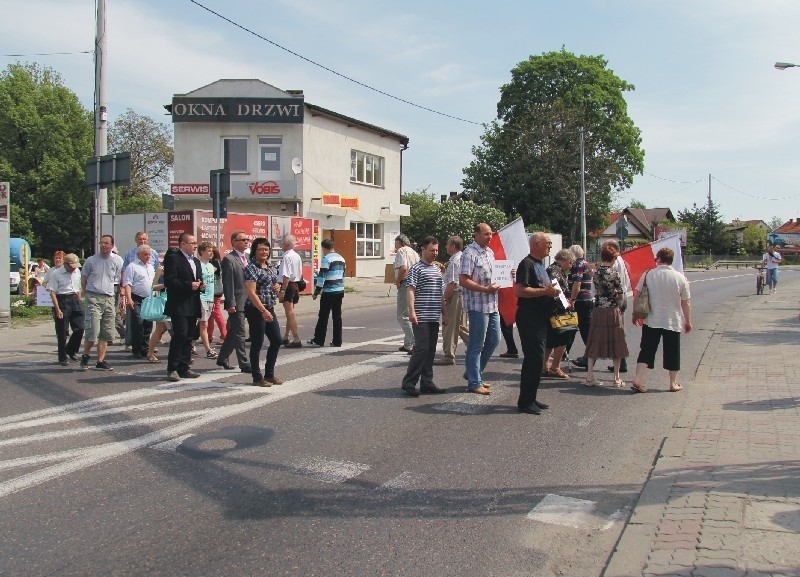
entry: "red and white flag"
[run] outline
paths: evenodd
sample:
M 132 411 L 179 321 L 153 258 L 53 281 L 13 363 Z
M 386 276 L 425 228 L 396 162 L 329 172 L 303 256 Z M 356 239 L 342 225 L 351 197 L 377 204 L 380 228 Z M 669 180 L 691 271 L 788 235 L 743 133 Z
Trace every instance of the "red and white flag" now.
M 489 245 L 493 252 L 496 260 L 508 260 L 514 263 L 515 268 L 530 251 L 528 240 L 522 219 L 519 218 L 501 228 L 493 235 Z M 499 311 L 506 325 L 514 324 L 517 306 L 517 301 L 513 287 L 498 289 L 498 303 Z
M 656 267 L 655 256 L 660 249 L 664 248 L 668 248 L 672 249 L 674 253 L 673 268 L 683 274 L 683 265 L 682 254 L 679 235 L 673 235 L 652 242 L 630 250 L 625 252 L 621 255 L 627 267 L 631 284 L 631 288 L 635 291 L 641 276 L 647 271 Z

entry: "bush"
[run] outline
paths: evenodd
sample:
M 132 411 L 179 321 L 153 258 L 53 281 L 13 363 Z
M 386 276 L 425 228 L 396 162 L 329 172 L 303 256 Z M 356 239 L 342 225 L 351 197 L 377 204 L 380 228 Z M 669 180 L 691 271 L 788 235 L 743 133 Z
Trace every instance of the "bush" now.
M 12 296 L 10 310 L 12 318 L 20 318 L 31 319 L 52 317 L 52 307 L 37 306 L 35 296 L 23 297 Z

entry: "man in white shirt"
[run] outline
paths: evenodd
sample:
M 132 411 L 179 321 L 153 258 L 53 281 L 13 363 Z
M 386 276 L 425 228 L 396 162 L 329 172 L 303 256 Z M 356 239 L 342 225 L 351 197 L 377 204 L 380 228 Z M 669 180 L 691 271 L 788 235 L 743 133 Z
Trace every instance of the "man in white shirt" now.
M 776 288 L 778 281 L 778 271 L 782 258 L 775 245 L 770 245 L 768 248 L 768 252 L 764 254 L 762 264 L 766 264 L 766 284 L 770 290 L 770 294 L 774 294 L 776 292 Z
M 136 251 L 137 257 L 124 270 L 122 283 L 126 308 L 129 312 L 128 319 L 131 332 L 131 344 L 133 358 L 140 360 L 147 358 L 149 341 L 152 328 L 152 322 L 141 318 L 141 306 L 145 298 L 151 294 L 154 274 L 154 269 L 151 261 L 152 249 L 146 244 L 141 244 Z
M 84 316 L 81 304 L 81 276 L 79 270 L 80 266 L 78 256 L 71 253 L 63 256 L 63 265 L 55 268 L 50 269 L 47 286 L 53 303 L 53 312 L 58 348 L 58 359 L 61 366 L 69 366 L 69 359 L 78 362 L 76 355 L 79 350 L 84 332 Z M 66 338 L 66 330 L 68 325 L 72 332 L 68 342 Z
M 286 325 L 283 345 L 289 348 L 299 348 L 303 346 L 299 335 L 295 313 L 295 306 L 299 301 L 299 293 L 298 282 L 302 277 L 302 261 L 300 256 L 294 249 L 297 239 L 292 235 L 286 235 L 282 242 L 283 254 L 279 269 L 278 279 L 281 283 L 279 294 L 279 301 L 283 304 L 286 316 Z
M 414 344 L 414 338 L 413 331 L 409 316 L 406 281 L 410 268 L 419 261 L 419 255 L 410 245 L 410 241 L 406 235 L 401 234 L 395 238 L 395 246 L 396 254 L 393 266 L 397 291 L 397 306 L 396 311 L 398 323 L 404 334 L 404 341 L 399 350 L 411 354 Z

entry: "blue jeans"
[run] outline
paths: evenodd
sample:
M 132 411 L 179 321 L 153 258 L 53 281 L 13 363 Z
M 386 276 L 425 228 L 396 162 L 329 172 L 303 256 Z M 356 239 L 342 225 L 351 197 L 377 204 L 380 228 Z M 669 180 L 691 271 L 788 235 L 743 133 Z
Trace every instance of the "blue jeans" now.
M 473 389 L 482 386 L 482 373 L 493 354 L 500 340 L 500 321 L 498 312 L 488 313 L 477 311 L 467 311 L 469 322 L 469 342 L 465 356 L 466 376 L 468 383 L 468 388 Z
M 770 288 L 774 288 L 778 283 L 778 268 L 771 269 L 767 267 L 766 272 L 766 286 Z

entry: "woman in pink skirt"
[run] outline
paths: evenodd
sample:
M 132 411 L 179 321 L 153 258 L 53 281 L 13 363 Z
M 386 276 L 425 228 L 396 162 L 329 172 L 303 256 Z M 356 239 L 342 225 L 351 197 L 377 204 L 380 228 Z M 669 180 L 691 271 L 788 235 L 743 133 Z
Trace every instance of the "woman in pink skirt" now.
M 594 377 L 594 364 L 597 358 L 612 359 L 614 370 L 614 387 L 621 388 L 625 385 L 620 376 L 620 363 L 622 358 L 629 356 L 624 330 L 622 314 L 619 307 L 624 298 L 621 280 L 618 272 L 612 268 L 619 251 L 614 246 L 604 245 L 601 251 L 601 265 L 595 272 L 593 278 L 595 293 L 595 301 L 586 349 L 587 365 L 586 386 L 603 385 Z

